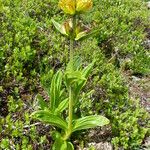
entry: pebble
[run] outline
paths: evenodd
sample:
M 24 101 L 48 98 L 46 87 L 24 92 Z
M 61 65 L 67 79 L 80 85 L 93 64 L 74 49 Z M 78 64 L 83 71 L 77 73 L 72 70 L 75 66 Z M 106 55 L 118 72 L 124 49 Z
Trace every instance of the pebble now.
M 148 4 L 147 5 L 148 9 L 150 9 L 150 1 L 146 3 Z

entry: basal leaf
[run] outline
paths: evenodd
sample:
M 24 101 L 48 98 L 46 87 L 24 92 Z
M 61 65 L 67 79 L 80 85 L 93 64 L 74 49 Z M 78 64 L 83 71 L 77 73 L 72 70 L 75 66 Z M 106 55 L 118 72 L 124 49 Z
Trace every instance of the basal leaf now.
M 67 129 L 67 125 L 66 121 L 61 118 L 61 117 L 54 115 L 49 112 L 45 110 L 41 110 L 39 111 L 35 111 L 34 114 L 33 112 L 31 116 L 34 118 L 35 118 L 43 122 L 48 123 L 51 125 L 53 125 L 65 130 Z
M 52 150 L 67 150 L 67 142 L 63 140 L 61 139 L 63 138 L 59 138 L 56 140 L 55 141 L 53 145 Z
M 67 142 L 67 150 L 74 150 L 74 147 L 72 143 L 71 142 Z
M 57 137 L 56 139 L 55 137 L 55 141 L 53 145 L 52 150 L 74 150 L 74 147 L 72 143 L 70 142 L 65 141 L 67 140 L 62 140 L 64 139 L 60 136 L 60 133 L 56 133 L 59 134 Z
M 93 116 L 88 116 L 75 120 L 74 123 L 73 128 L 73 132 L 79 130 L 87 129 L 96 127 L 97 126 L 103 126 L 107 124 L 109 124 L 109 120 L 105 117 L 98 115 L 91 115 Z

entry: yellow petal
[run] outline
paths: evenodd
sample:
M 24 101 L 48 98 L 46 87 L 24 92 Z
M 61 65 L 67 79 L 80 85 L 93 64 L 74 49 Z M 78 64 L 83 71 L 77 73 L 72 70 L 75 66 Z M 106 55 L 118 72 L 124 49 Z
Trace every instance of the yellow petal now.
M 91 0 L 76 0 L 76 11 L 79 12 L 83 12 L 87 11 L 91 9 L 93 5 L 93 1 Z
M 75 14 L 75 0 L 60 0 L 58 4 L 58 5 L 64 12 L 68 14 L 73 15 Z

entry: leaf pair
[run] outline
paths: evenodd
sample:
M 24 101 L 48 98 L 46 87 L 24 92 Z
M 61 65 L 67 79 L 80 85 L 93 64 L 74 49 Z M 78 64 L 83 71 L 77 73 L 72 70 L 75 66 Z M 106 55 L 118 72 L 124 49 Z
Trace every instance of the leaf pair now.
M 52 78 L 51 87 L 49 91 L 50 99 L 50 103 L 47 107 L 47 104 L 40 95 L 36 96 L 38 97 L 41 110 L 36 111 L 32 113 L 32 117 L 37 119 L 45 123 L 47 123 L 63 130 L 63 132 L 61 132 L 66 134 L 63 137 L 60 133 L 56 132 L 56 135 L 54 139 L 55 141 L 52 150 L 74 150 L 74 149 L 73 145 L 69 142 L 66 140 L 70 137 L 71 133 L 77 131 L 96 127 L 97 126 L 103 126 L 109 123 L 108 119 L 102 116 L 98 115 L 87 116 L 82 118 L 76 119 L 71 120 L 72 125 L 71 126 L 71 131 L 68 125 L 69 125 L 70 122 L 63 118 L 62 112 L 68 107 L 68 103 L 69 99 L 68 98 L 64 99 L 62 97 L 62 88 L 61 90 L 62 81 L 63 77 L 62 72 L 58 71 Z M 79 94 L 81 90 L 85 84 L 94 64 L 94 61 L 89 65 L 83 69 L 82 69 L 78 59 L 75 59 L 73 63 L 73 67 L 68 64 L 64 77 L 65 75 L 65 79 L 66 87 L 69 88 L 70 86 L 73 91 L 73 101 L 76 101 Z
M 39 93 L 36 98 L 37 98 L 40 109 L 42 110 L 46 109 L 55 114 L 60 114 L 63 110 L 67 108 L 68 104 L 68 100 L 63 98 L 63 90 L 61 88 L 62 84 L 62 80 L 63 76 L 61 71 L 58 71 L 53 77 L 51 83 L 50 89 L 48 90 L 48 94 L 50 98 L 50 100 L 49 104 L 45 102 L 41 95 Z
M 88 32 L 88 30 L 81 31 L 81 29 L 80 25 L 77 26 L 75 30 L 76 32 L 76 33 L 75 37 L 72 37 L 72 31 L 73 25 L 72 20 L 69 20 L 65 22 L 62 24 L 60 24 L 53 19 L 51 19 L 52 22 L 56 29 L 62 34 L 68 37 L 73 38 L 74 38 L 75 41 L 77 41 L 85 39 L 94 35 L 98 33 L 100 31 L 98 30 L 94 30 L 90 32 Z
M 93 128 L 97 126 L 103 126 L 109 123 L 109 120 L 106 118 L 102 116 L 98 115 L 91 115 L 93 116 L 88 116 L 78 119 L 74 120 L 73 123 L 72 132 L 74 132 L 80 130 L 86 129 Z M 53 125 L 62 129 L 66 132 L 68 128 L 67 123 L 65 120 L 60 117 L 50 113 L 51 112 L 44 110 L 40 110 L 42 111 L 37 111 L 32 114 L 33 117 L 43 122 L 48 123 L 51 125 Z

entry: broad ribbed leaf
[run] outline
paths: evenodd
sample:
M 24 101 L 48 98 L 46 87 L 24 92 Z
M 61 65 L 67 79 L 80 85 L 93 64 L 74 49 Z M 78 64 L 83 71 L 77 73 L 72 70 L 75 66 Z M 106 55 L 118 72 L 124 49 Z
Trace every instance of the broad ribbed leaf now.
M 81 58 L 79 57 L 74 57 L 73 60 L 73 67 L 71 62 L 70 61 L 67 65 L 66 70 L 68 72 L 74 70 L 72 71 L 76 71 L 80 69 L 82 64 L 81 62 Z
M 50 109 L 53 111 L 57 108 L 61 99 L 60 97 L 62 94 L 61 90 L 62 78 L 62 73 L 63 72 L 59 71 L 53 76 L 51 84 L 50 92 L 49 96 L 50 94 Z
M 53 125 L 65 130 L 67 129 L 67 124 L 61 117 L 54 115 L 49 112 L 45 110 L 39 110 L 41 111 L 37 111 L 31 114 L 33 115 L 30 115 L 34 118 L 35 118 L 43 122 L 48 123 L 51 125 Z
M 53 19 L 51 19 L 52 22 L 55 27 L 58 31 L 64 35 L 67 35 L 66 31 L 63 25 L 60 24 Z
M 68 79 L 75 81 L 86 80 L 84 76 L 82 75 L 81 71 L 73 71 L 71 72 L 67 72 L 67 75 Z
M 89 75 L 90 74 L 95 62 L 95 59 L 94 61 L 82 70 L 82 73 L 85 78 L 87 78 Z
M 92 116 L 88 116 L 75 120 L 74 123 L 73 128 L 73 132 L 79 130 L 87 129 L 89 128 L 93 128 L 97 126 L 103 126 L 109 124 L 109 120 L 105 117 L 98 115 L 94 115 Z
M 67 97 L 66 99 L 62 101 L 56 109 L 55 111 L 57 113 L 55 114 L 63 112 L 68 106 L 69 101 Z
M 82 75 L 81 71 L 74 71 L 70 72 L 72 71 L 68 72 L 70 71 L 66 72 L 65 77 L 65 82 L 67 87 L 71 86 L 69 85 L 74 86 L 72 85 L 76 84 L 81 81 L 86 81 L 86 78 L 83 76 Z
M 82 64 L 81 61 L 81 57 L 75 57 L 73 63 L 73 70 L 76 71 L 80 69 Z
M 93 67 L 94 63 L 94 61 L 82 70 L 82 76 L 86 79 L 87 79 Z M 81 89 L 82 89 L 86 82 L 86 80 L 83 80 L 79 81 L 76 85 L 75 90 L 75 94 L 78 95 Z

